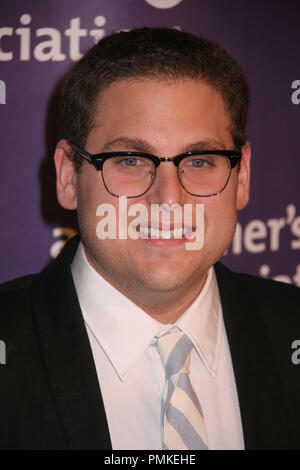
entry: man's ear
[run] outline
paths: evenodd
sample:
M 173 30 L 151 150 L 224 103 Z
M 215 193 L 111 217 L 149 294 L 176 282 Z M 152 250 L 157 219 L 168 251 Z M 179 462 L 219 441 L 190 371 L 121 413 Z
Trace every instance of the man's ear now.
M 56 170 L 56 181 L 57 197 L 60 205 L 66 209 L 73 210 L 77 208 L 77 171 L 74 162 L 70 159 L 69 155 L 72 153 L 72 149 L 70 145 L 67 140 L 62 139 L 57 144 L 55 153 L 54 158 Z
M 236 209 L 239 210 L 243 209 L 248 203 L 250 194 L 250 169 L 251 151 L 251 147 L 248 140 L 242 148 L 242 158 L 240 164 L 240 169 L 238 175 L 237 200 L 236 198 Z

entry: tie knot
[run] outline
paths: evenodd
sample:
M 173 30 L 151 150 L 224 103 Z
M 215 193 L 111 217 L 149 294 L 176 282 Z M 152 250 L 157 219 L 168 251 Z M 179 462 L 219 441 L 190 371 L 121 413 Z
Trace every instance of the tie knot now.
M 181 331 L 175 331 L 177 332 L 167 333 L 158 338 L 157 343 L 158 350 L 162 360 L 165 370 L 167 380 L 172 376 L 176 374 L 182 373 L 189 374 L 190 355 L 193 345 L 190 339 Z

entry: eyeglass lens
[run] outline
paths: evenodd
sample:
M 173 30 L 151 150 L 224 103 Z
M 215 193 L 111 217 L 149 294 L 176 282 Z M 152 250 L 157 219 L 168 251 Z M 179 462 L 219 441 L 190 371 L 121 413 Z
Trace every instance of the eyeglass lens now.
M 119 196 L 136 197 L 143 194 L 149 189 L 153 182 L 156 172 L 155 163 L 150 159 L 145 157 L 127 156 L 115 156 L 106 160 L 103 165 L 102 174 L 106 187 L 111 193 Z M 201 196 L 208 196 L 216 193 L 224 189 L 230 175 L 231 168 L 229 159 L 221 155 L 201 155 L 186 156 L 179 164 L 178 171 L 178 175 L 183 186 L 189 193 Z

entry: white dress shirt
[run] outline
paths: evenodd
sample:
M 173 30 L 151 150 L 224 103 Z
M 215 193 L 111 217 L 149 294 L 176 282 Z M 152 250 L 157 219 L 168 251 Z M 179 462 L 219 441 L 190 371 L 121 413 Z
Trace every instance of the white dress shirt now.
M 191 356 L 190 379 L 203 411 L 208 438 L 209 449 L 244 449 L 243 434 L 238 399 L 230 354 L 224 325 L 217 283 L 213 267 L 209 270 L 206 281 L 198 297 L 173 325 L 164 325 L 155 320 L 110 284 L 91 267 L 87 260 L 82 244 L 80 243 L 71 266 L 73 277 L 89 338 L 103 398 L 113 449 L 124 450 L 149 450 L 162 449 L 161 422 L 161 403 L 165 380 L 164 368 L 155 343 L 155 337 L 177 326 L 190 338 L 194 345 Z

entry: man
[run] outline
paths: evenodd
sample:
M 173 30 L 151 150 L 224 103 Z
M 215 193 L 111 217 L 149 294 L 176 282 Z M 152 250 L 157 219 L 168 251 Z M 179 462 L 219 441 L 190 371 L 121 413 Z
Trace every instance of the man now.
M 73 67 L 66 82 L 62 106 L 62 135 L 55 152 L 58 200 L 65 209 L 77 210 L 81 239 L 70 240 L 58 258 L 40 274 L 26 277 L 1 286 L 0 338 L 6 343 L 6 364 L 1 366 L 0 425 L 0 448 L 65 449 L 275 449 L 299 448 L 300 388 L 299 371 L 291 359 L 293 341 L 300 337 L 299 288 L 232 272 L 217 262 L 232 240 L 236 223 L 236 212 L 246 206 L 249 197 L 250 145 L 245 136 L 248 101 L 248 86 L 238 63 L 222 48 L 202 38 L 166 28 L 143 28 L 111 35 L 99 42 Z M 128 216 L 125 236 L 135 213 L 130 211 L 137 203 L 147 211 L 134 225 L 136 237 L 123 236 L 124 225 L 105 234 L 98 222 L 112 209 L 118 219 L 121 210 L 120 201 L 127 204 Z M 197 249 L 186 249 L 188 238 L 202 229 L 204 233 L 204 245 Z M 174 208 L 192 208 L 189 226 L 175 217 Z M 170 216 L 170 222 L 155 220 L 151 208 L 161 208 L 160 216 Z M 197 210 L 204 205 L 204 219 L 197 219 Z

